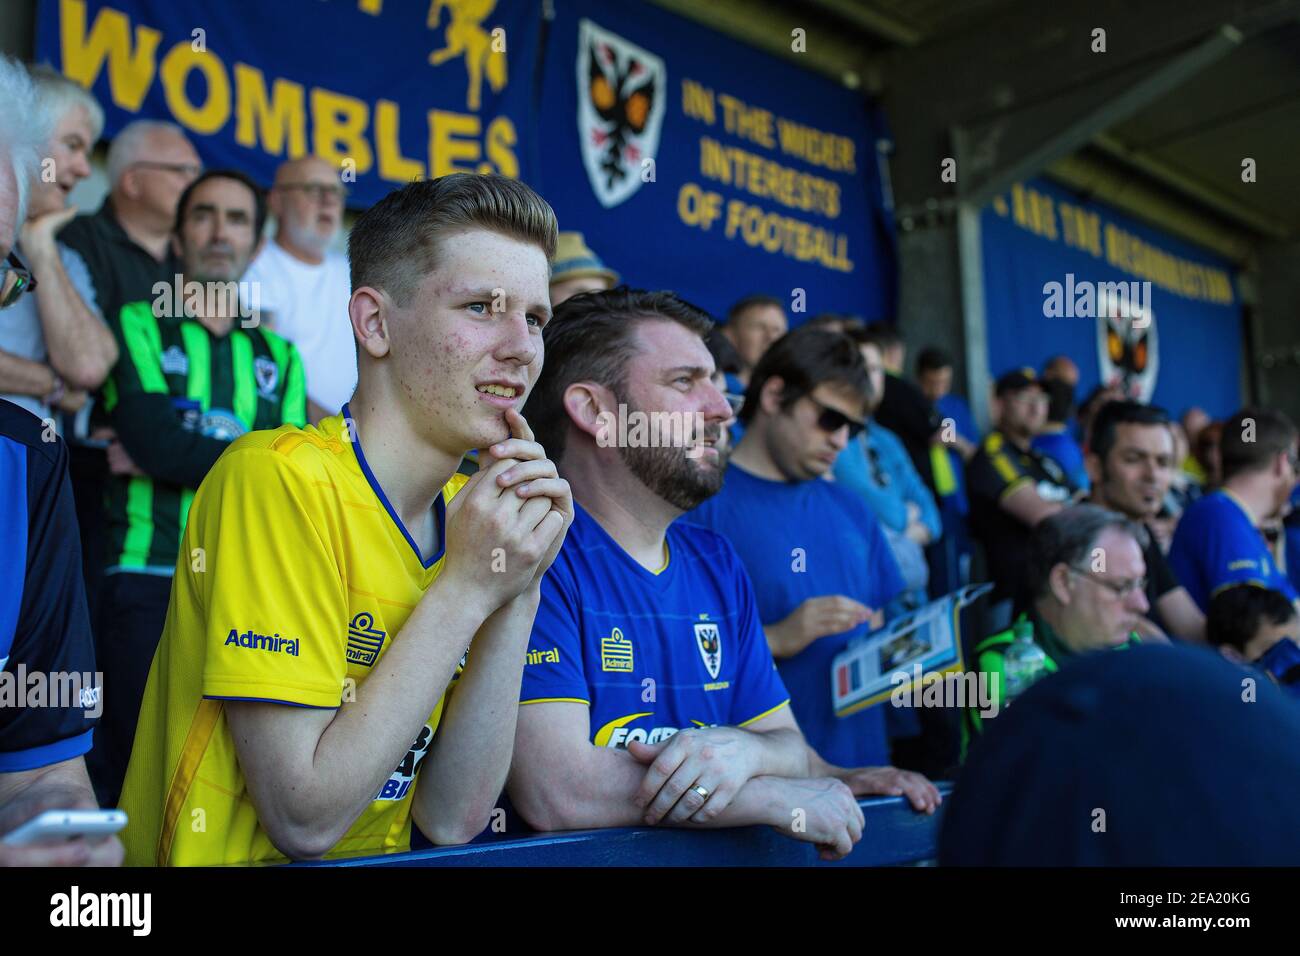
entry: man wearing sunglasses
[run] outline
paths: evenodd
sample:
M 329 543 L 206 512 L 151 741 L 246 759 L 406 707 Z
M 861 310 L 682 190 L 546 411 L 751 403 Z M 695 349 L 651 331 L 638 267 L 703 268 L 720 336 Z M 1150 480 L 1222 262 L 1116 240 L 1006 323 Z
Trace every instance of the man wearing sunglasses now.
M 754 583 L 758 613 L 777 668 L 791 695 L 791 710 L 816 754 L 812 773 L 841 777 L 858 795 L 907 793 L 917 809 L 930 809 L 939 802 L 937 792 L 922 775 L 892 768 L 883 710 L 879 705 L 842 719 L 835 715 L 830 690 L 831 659 L 854 639 L 883 624 L 886 608 L 903 595 L 905 584 L 878 521 L 858 493 L 821 479 L 831 470 L 838 455 L 864 430 L 871 384 L 858 346 L 847 335 L 806 327 L 787 334 L 769 348 L 753 371 L 741 416 L 747 428 L 732 457 L 721 491 L 687 516 L 729 538 Z
M 1150 608 L 1145 595 L 1147 570 L 1142 552 L 1149 542 L 1145 529 L 1120 514 L 1094 505 L 1080 504 L 1062 510 L 1038 523 L 1029 539 L 1025 555 L 1027 610 L 1018 618 L 1032 623 L 1034 641 L 1046 656 L 1045 671 L 1053 674 L 1070 660 L 1084 654 L 1129 647 L 1139 642 L 1138 630 Z M 983 672 L 999 713 L 1005 697 L 1004 655 L 1014 640 L 1014 626 L 976 644 L 973 669 Z M 963 741 L 983 732 L 985 718 L 977 708 L 966 708 Z
M 262 317 L 274 330 L 297 346 L 303 360 L 308 386 L 308 418 L 313 423 L 338 412 L 351 396 L 357 381 L 356 344 L 346 312 L 351 291 L 347 257 L 329 248 L 341 229 L 346 197 L 338 170 L 322 159 L 308 156 L 281 164 L 267 200 L 277 225 L 273 241 L 266 242 L 244 278 L 259 289 Z
M 972 533 L 984 546 L 990 579 L 994 584 L 994 626 L 1003 626 L 1013 611 L 1011 602 L 1020 600 L 1029 535 L 1035 524 L 1060 510 L 1077 491 L 1060 465 L 1031 447 L 1033 437 L 1040 433 L 1046 421 L 1048 398 L 1032 369 L 1017 369 L 1002 375 L 995 384 L 996 427 L 986 436 L 966 469 Z

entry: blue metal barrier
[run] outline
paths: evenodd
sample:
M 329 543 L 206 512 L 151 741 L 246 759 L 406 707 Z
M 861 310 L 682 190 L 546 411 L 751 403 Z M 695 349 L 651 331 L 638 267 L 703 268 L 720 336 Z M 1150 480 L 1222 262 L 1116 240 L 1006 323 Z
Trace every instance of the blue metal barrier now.
M 299 866 L 438 867 L 485 866 L 490 867 L 645 866 L 879 866 L 915 863 L 934 859 L 943 805 L 932 817 L 914 812 L 902 797 L 860 799 L 866 823 L 862 839 L 846 859 L 833 863 L 822 862 L 811 845 L 785 837 L 766 827 L 693 831 L 671 828 L 620 828 L 518 836 L 502 835 L 465 845 L 395 854 L 294 864 Z M 937 784 L 945 799 L 952 789 L 950 783 Z

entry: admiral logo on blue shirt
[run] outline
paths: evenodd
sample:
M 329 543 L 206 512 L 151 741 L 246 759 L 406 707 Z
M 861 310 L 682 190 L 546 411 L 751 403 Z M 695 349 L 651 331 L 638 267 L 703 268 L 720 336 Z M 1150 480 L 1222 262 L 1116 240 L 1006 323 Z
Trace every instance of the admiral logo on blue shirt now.
M 374 627 L 374 617 L 369 612 L 359 612 L 349 625 L 349 633 L 346 656 L 348 662 L 370 667 L 375 663 L 387 633 Z

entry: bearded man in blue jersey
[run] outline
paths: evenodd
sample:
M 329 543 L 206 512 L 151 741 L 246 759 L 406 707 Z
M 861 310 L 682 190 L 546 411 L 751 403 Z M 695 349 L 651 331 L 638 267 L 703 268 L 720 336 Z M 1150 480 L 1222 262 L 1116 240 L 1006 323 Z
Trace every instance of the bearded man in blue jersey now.
M 861 836 L 862 816 L 843 772 L 819 761 L 800 732 L 767 646 L 748 575 L 728 541 L 715 533 L 676 519 L 719 490 L 726 461 L 716 446 L 732 410 L 713 380 L 713 361 L 703 339 L 712 325 L 708 317 L 671 294 L 620 289 L 577 296 L 561 305 L 546 333 L 547 365 L 524 412 L 574 491 L 576 517 L 570 536 L 544 581 L 524 674 L 509 795 L 516 810 L 531 826 L 545 830 L 647 824 L 710 827 L 768 824 L 797 839 L 817 844 L 825 858 L 844 856 Z M 902 787 L 891 785 L 857 792 L 906 792 L 918 809 L 933 809 L 939 794 L 924 780 Z

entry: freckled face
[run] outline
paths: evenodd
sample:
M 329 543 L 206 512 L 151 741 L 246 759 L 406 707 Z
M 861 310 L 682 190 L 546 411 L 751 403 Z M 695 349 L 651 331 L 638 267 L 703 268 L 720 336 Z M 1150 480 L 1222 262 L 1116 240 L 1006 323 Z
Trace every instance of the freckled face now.
M 436 446 L 455 452 L 486 447 L 510 436 L 504 417 L 507 407 L 521 409 L 541 370 L 543 358 L 542 329 L 552 314 L 548 291 L 549 266 L 544 251 L 537 246 L 483 230 L 475 229 L 443 236 L 440 242 L 435 271 L 425 276 L 406 306 L 393 309 L 389 329 L 395 373 L 416 424 Z

